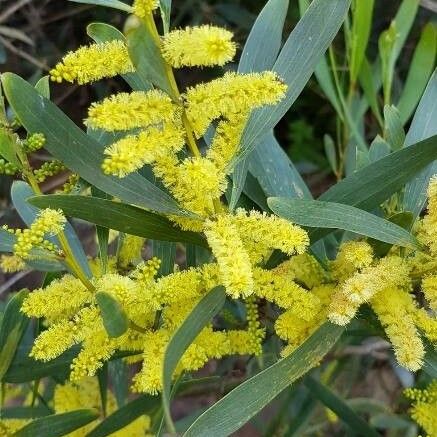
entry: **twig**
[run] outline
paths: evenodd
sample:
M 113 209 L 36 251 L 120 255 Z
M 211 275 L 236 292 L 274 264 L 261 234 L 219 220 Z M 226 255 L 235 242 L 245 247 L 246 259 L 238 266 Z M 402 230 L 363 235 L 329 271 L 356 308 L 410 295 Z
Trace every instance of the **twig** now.
M 5 38 L 1 37 L 0 36 L 0 40 L 5 47 L 13 53 L 31 63 L 40 69 L 45 71 L 49 71 L 51 69 L 45 63 L 40 61 L 22 50 L 17 48 L 7 40 Z
M 1 23 L 11 16 L 13 14 L 19 9 L 23 6 L 30 2 L 32 0 L 21 0 L 13 4 L 0 15 L 0 23 Z
M 433 12 L 437 13 L 437 2 L 434 0 L 422 0 L 421 2 L 421 6 L 432 11 Z
M 5 282 L 0 288 L 0 295 L 1 295 L 5 292 L 13 285 L 20 280 L 26 276 L 30 273 L 31 273 L 31 270 L 26 270 L 18 273 Z

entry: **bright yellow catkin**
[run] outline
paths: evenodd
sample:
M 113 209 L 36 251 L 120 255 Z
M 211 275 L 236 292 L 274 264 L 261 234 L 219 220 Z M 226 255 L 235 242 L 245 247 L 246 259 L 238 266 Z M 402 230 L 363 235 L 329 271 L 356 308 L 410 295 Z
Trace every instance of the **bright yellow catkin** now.
M 428 191 L 428 210 L 427 215 L 423 218 L 422 223 L 422 231 L 419 236 L 423 243 L 428 246 L 433 256 L 437 256 L 437 175 L 434 175 L 431 179 L 429 184 Z
M 2 272 L 9 273 L 14 273 L 25 269 L 26 265 L 23 260 L 19 257 L 15 255 L 1 255 L 0 260 L 0 269 L 4 271 Z
M 158 160 L 161 162 L 165 161 L 168 155 L 173 162 L 168 172 L 174 171 L 175 159 L 172 155 L 183 148 L 185 142 L 184 133 L 178 126 L 172 123 L 165 123 L 162 129 L 154 127 L 142 132 L 137 136 L 133 136 L 129 135 L 105 149 L 105 158 L 102 164 L 102 168 L 105 173 L 123 177 L 141 168 L 146 164 L 151 164 Z
M 238 230 L 231 215 L 219 215 L 216 220 L 207 220 L 205 224 L 205 234 L 213 253 L 217 260 L 219 266 L 221 279 L 228 293 L 234 298 L 249 296 L 253 291 L 253 281 L 251 265 L 249 256 L 239 236 Z
M 225 29 L 213 26 L 204 25 L 196 27 L 189 27 L 183 30 L 176 30 L 171 32 L 164 37 L 162 45 L 162 52 L 165 59 L 170 65 L 177 68 L 184 67 L 223 65 L 230 61 L 234 58 L 236 51 L 236 45 L 232 40 L 233 34 Z
M 389 256 L 379 260 L 378 265 L 366 267 L 353 275 L 342 283 L 339 290 L 334 296 L 330 306 L 330 312 L 329 317 L 332 322 L 340 325 L 344 325 L 348 323 L 358 309 L 360 305 L 369 300 L 379 292 L 384 289 L 392 287 L 409 289 L 411 285 L 408 265 L 402 258 L 395 256 Z
M 122 41 L 118 40 L 114 40 L 109 42 L 94 44 L 80 48 L 76 51 L 68 53 L 50 72 L 51 80 L 59 83 L 64 80 L 70 82 L 76 82 L 80 84 L 87 84 L 105 78 L 128 73 L 134 72 L 134 68 L 130 60 L 126 44 Z
M 159 90 L 152 90 L 147 92 L 137 91 L 129 93 L 120 93 L 111 96 L 98 103 L 93 103 L 88 110 L 88 117 L 86 121 L 87 126 L 101 129 L 109 131 L 119 131 L 145 127 L 165 121 L 170 121 L 174 120 L 178 107 L 173 103 L 168 95 Z
M 145 18 L 149 16 L 153 11 L 159 7 L 159 0 L 135 0 L 133 4 L 133 10 L 134 14 L 141 18 Z
M 377 294 L 371 301 L 371 305 L 381 322 L 389 339 L 393 346 L 396 358 L 399 364 L 410 370 L 415 371 L 419 370 L 422 366 L 425 353 L 423 344 L 415 325 L 412 313 L 414 309 L 414 304 L 408 292 L 392 286 L 389 286 Z
M 53 236 L 61 232 L 66 221 L 65 217 L 60 210 L 46 209 L 41 211 L 36 219 L 32 224 L 29 229 L 25 229 L 21 232 L 17 234 L 17 240 L 14 246 L 14 254 L 24 259 L 28 258 L 32 248 L 39 246 L 44 242 L 44 236 L 47 235 Z
M 428 437 L 433 437 L 437 436 L 437 379 L 433 379 L 431 383 L 424 389 L 409 388 L 404 391 L 404 395 L 409 399 L 413 401 L 413 404 L 409 412 L 411 416 L 425 431 Z
M 169 188 L 176 199 L 180 202 L 182 206 L 191 211 L 203 216 L 209 215 L 214 212 L 214 207 L 211 199 L 218 199 L 225 190 L 227 185 L 225 175 L 220 174 L 214 164 L 209 160 L 203 157 L 191 157 L 183 160 L 177 167 L 172 169 L 172 173 L 161 174 L 164 184 Z
M 92 298 L 92 294 L 83 284 L 80 280 L 68 274 L 59 279 L 56 279 L 43 289 L 37 289 L 27 296 L 22 305 L 21 311 L 29 317 L 45 318 L 49 321 L 52 322 L 73 316 L 85 303 L 90 302 Z
M 308 246 L 309 240 L 307 233 L 301 228 L 293 224 L 288 221 L 273 215 L 270 215 L 253 210 L 248 212 L 240 208 L 236 210 L 235 219 L 235 223 L 238 229 L 239 234 L 248 252 L 251 259 L 254 263 L 265 261 L 270 254 L 271 249 L 278 249 L 287 254 L 291 255 L 304 252 Z
M 345 280 L 355 272 L 369 266 L 373 260 L 373 252 L 372 248 L 368 243 L 361 241 L 348 241 L 341 245 L 336 259 L 330 263 L 330 268 L 333 278 L 340 282 Z
M 125 268 L 135 261 L 141 260 L 141 252 L 146 239 L 133 235 L 125 234 L 122 239 L 121 246 L 119 250 L 118 255 L 119 263 L 121 267 Z
M 276 104 L 284 97 L 287 87 L 274 72 L 269 72 L 242 74 L 228 72 L 223 77 L 188 89 L 185 96 L 187 117 L 193 127 L 197 137 L 201 137 L 213 120 L 223 117 L 230 119 L 236 115 L 246 115 L 252 110 L 258 107 Z

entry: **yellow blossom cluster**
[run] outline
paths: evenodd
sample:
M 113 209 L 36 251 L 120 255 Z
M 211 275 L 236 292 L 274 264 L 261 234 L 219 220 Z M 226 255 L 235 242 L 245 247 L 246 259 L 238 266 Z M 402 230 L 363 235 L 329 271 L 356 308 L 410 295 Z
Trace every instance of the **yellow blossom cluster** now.
M 59 83 L 63 81 L 74 82 L 81 84 L 86 84 L 108 77 L 112 77 L 121 74 L 126 74 L 134 71 L 134 68 L 130 60 L 126 44 L 120 40 L 93 44 L 79 48 L 77 51 L 68 53 L 50 72 L 51 80 Z
M 409 412 L 411 416 L 421 427 L 426 432 L 428 437 L 433 437 L 437 436 L 437 379 L 433 379 L 433 381 L 424 389 L 409 388 L 404 391 L 404 395 L 409 399 L 413 401 L 413 404 Z
M 154 10 L 158 8 L 159 4 L 159 0 L 135 0 L 133 4 L 133 13 L 139 17 L 144 18 L 150 15 Z
M 236 44 L 232 41 L 233 33 L 219 27 L 205 25 L 196 27 L 189 27 L 185 29 L 172 31 L 164 37 L 162 45 L 163 56 L 168 63 L 174 67 L 212 66 L 217 65 L 221 66 L 229 62 L 234 58 L 236 51 Z
M 16 255 L 1 255 L 0 260 L 0 269 L 4 271 L 2 272 L 9 273 L 14 273 L 25 269 L 26 265 L 22 258 L 21 258 Z
M 28 229 L 16 230 L 15 232 L 17 239 L 13 249 L 14 249 L 14 254 L 23 259 L 29 258 L 30 252 L 33 248 L 42 246 L 46 248 L 51 247 L 50 242 L 48 245 L 44 245 L 45 240 L 44 239 L 45 236 L 53 236 L 59 234 L 63 229 L 66 219 L 60 210 L 45 209 L 41 211 L 36 219 Z

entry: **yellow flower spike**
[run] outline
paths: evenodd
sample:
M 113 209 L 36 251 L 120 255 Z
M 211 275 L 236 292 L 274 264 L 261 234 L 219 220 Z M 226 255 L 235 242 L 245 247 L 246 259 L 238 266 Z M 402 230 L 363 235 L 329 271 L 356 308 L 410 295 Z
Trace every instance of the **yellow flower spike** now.
M 281 275 L 281 269 L 267 270 L 256 267 L 253 269 L 254 289 L 254 294 L 259 297 L 264 298 L 274 303 L 283 308 L 289 308 L 295 313 L 300 315 L 302 319 L 311 320 L 319 310 L 320 301 L 315 295 L 307 291 L 292 281 L 285 275 Z
M 423 344 L 414 322 L 411 312 L 413 304 L 409 293 L 401 289 L 394 287 L 388 287 L 377 294 L 371 301 L 371 305 L 381 322 L 389 339 L 393 346 L 396 358 L 399 364 L 412 371 L 416 371 L 420 369 L 423 363 L 425 352 Z
M 226 189 L 227 183 L 225 175 L 220 173 L 211 161 L 203 157 L 194 157 L 183 160 L 181 164 L 173 169 L 173 173 L 168 179 L 167 175 L 163 175 L 163 182 L 170 190 L 174 196 L 181 204 L 185 208 L 200 215 L 208 215 L 214 211 L 214 207 L 211 199 L 218 199 Z M 178 178 L 173 181 L 174 177 Z
M 22 305 L 21 311 L 28 316 L 41 318 L 43 317 L 52 322 L 73 316 L 84 304 L 90 302 L 92 298 L 92 294 L 83 284 L 80 280 L 68 274 L 59 279 L 56 279 L 43 289 L 37 289 L 27 296 Z
M 25 229 L 21 232 L 17 234 L 17 240 L 14 246 L 14 254 L 24 259 L 28 258 L 32 248 L 39 246 L 43 244 L 45 235 L 49 235 L 51 236 L 56 235 L 62 231 L 66 221 L 66 219 L 60 210 L 46 209 L 41 211 L 36 219 L 29 229 Z
M 143 285 L 151 283 L 158 272 L 160 268 L 161 264 L 161 260 L 153 256 L 151 259 L 145 262 L 142 262 L 136 266 L 135 270 L 131 272 L 129 276 L 139 282 Z
M 135 261 L 140 260 L 141 258 L 141 252 L 145 242 L 145 238 L 127 234 L 125 234 L 118 254 L 119 262 L 121 267 L 125 268 Z
M 307 253 L 293 256 L 288 260 L 280 264 L 275 270 L 284 276 L 288 276 L 289 280 L 294 280 L 310 289 L 321 284 L 327 280 L 327 276 L 320 264 L 313 256 Z
M 266 105 L 273 105 L 279 102 L 285 95 L 287 87 L 274 72 L 240 74 L 229 72 L 220 78 L 188 89 L 185 96 L 187 117 L 193 127 L 197 137 L 203 136 L 212 121 L 221 117 L 231 119 L 236 115 L 247 114 L 254 109 Z
M 87 376 L 94 376 L 99 369 L 108 361 L 116 350 L 118 339 L 109 339 L 104 329 L 99 331 L 95 331 L 92 336 L 87 337 L 82 344 L 82 348 L 78 356 L 73 359 L 71 366 L 70 381 L 78 381 Z
M 346 279 L 358 270 L 360 270 L 371 265 L 373 258 L 373 249 L 368 243 L 359 241 L 348 241 L 341 245 L 336 259 L 330 263 L 330 270 L 331 268 L 333 278 L 340 282 Z
M 4 271 L 2 272 L 9 273 L 14 273 L 25 269 L 26 265 L 24 261 L 19 257 L 15 255 L 1 255 L 0 260 L 0 269 Z
M 427 388 L 423 389 L 410 388 L 405 390 L 404 394 L 407 398 L 412 400 L 413 404 L 409 412 L 411 416 L 426 432 L 429 437 L 433 437 L 437 436 L 437 379 L 434 379 Z
M 422 227 L 421 231 L 419 235 L 421 242 L 428 246 L 433 256 L 437 256 L 437 175 L 434 175 L 431 179 L 429 184 L 428 191 L 428 210 L 427 215 L 423 218 L 422 223 Z
M 146 164 L 151 164 L 158 160 L 162 162 L 170 158 L 171 164 L 165 174 L 170 174 L 177 162 L 177 158 L 174 154 L 182 149 L 185 143 L 184 132 L 176 125 L 172 123 L 168 123 L 163 125 L 162 129 L 154 127 L 142 132 L 137 136 L 129 135 L 111 145 L 105 149 L 105 153 L 106 157 L 103 162 L 102 167 L 104 173 L 123 177 L 130 173 L 134 172 L 141 168 Z M 159 173 L 159 164 L 154 170 L 158 177 L 166 175 Z
M 159 0 L 135 0 L 133 6 L 133 11 L 135 15 L 141 18 L 145 18 L 149 16 L 153 11 L 159 7 Z
M 215 221 L 209 220 L 205 221 L 205 233 L 206 237 L 219 266 L 221 280 L 226 289 L 226 292 L 234 298 L 246 297 L 253 293 L 253 281 L 251 265 L 249 256 L 244 247 L 239 235 L 238 229 L 232 216 L 228 215 L 219 215 Z
M 162 369 L 165 350 L 171 335 L 167 330 L 159 329 L 159 330 L 145 334 L 143 358 L 143 365 L 141 371 L 134 376 L 132 389 L 137 392 L 144 392 L 155 396 L 162 388 Z
M 183 30 L 176 30 L 171 32 L 164 37 L 162 45 L 162 52 L 165 59 L 170 65 L 177 68 L 184 67 L 224 65 L 229 62 L 234 58 L 236 51 L 236 45 L 232 40 L 233 34 L 225 29 L 213 26 L 204 25 L 196 27 L 188 27 Z
M 309 239 L 307 233 L 301 228 L 282 218 L 253 210 L 248 212 L 240 208 L 236 212 L 235 222 L 241 237 L 250 254 L 252 262 L 256 262 L 265 261 L 265 257 L 270 254 L 270 249 L 278 249 L 287 254 L 292 255 L 298 253 L 303 253 L 309 245 Z
M 422 289 L 428 302 L 429 302 L 430 307 L 433 311 L 437 312 L 437 275 L 432 275 L 426 277 L 422 279 Z
M 437 343 L 437 319 L 429 314 L 425 309 L 421 308 L 416 308 L 413 314 L 413 316 L 415 323 L 429 341 L 433 343 Z
M 329 312 L 328 316 L 330 321 L 335 324 L 342 326 L 347 325 L 352 319 L 355 315 L 360 305 L 359 303 L 351 302 L 345 294 L 341 291 L 337 291 L 333 296 L 331 302 L 329 306 Z
M 30 356 L 37 360 L 49 361 L 59 356 L 73 345 L 77 343 L 77 328 L 73 321 L 63 320 L 52 325 L 40 334 L 35 341 L 31 351 Z
M 64 80 L 70 82 L 76 82 L 81 85 L 93 82 L 103 78 L 112 77 L 121 74 L 125 74 L 134 72 L 134 68 L 130 60 L 126 44 L 122 41 L 118 40 L 114 40 L 109 42 L 94 44 L 80 48 L 76 51 L 68 53 L 56 67 L 50 71 L 51 80 L 59 83 Z
M 169 122 L 174 120 L 179 110 L 167 94 L 159 90 L 152 90 L 147 92 L 137 91 L 129 93 L 121 93 L 113 95 L 105 99 L 101 102 L 93 103 L 88 110 L 88 117 L 86 121 L 86 125 L 92 128 L 97 128 L 109 131 L 119 131 L 145 127 L 163 122 Z

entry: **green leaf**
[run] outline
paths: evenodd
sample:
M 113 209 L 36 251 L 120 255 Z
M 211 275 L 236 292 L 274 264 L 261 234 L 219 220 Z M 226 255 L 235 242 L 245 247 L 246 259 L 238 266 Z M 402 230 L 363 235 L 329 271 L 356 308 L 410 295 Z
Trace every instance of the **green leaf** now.
M 351 81 L 355 83 L 359 74 L 365 54 L 369 39 L 372 23 L 372 18 L 374 6 L 374 0 L 370 0 L 365 2 L 357 0 L 353 2 L 354 7 L 352 9 L 352 21 L 350 53 L 350 73 Z
M 329 388 L 312 378 L 308 376 L 304 379 L 304 384 L 309 390 L 311 395 L 320 401 L 337 415 L 354 433 L 364 437 L 380 437 L 380 434 L 372 428 L 359 416 L 338 396 L 332 392 Z
M 32 422 L 20 429 L 14 433 L 14 437 L 33 437 L 37 436 L 52 437 L 58 437 L 63 436 L 90 423 L 97 419 L 100 416 L 96 410 L 87 409 L 83 409 L 66 413 L 47 416 L 33 420 Z
M 424 360 L 424 364 L 422 368 L 424 372 L 428 374 L 433 379 L 437 378 L 437 351 L 436 351 L 434 346 L 430 344 L 426 346 L 426 354 Z
M 271 131 L 269 134 L 260 141 L 250 157 L 249 166 L 250 173 L 256 177 L 260 184 L 264 192 L 268 196 L 281 196 L 293 198 L 298 197 L 312 198 L 311 193 L 294 165 L 288 156 L 279 144 Z
M 14 181 L 11 190 L 11 198 L 16 209 L 23 221 L 30 227 L 37 217 L 39 213 L 39 209 L 29 204 L 27 200 L 35 194 L 32 188 L 26 183 L 22 181 Z M 76 233 L 71 225 L 67 222 L 64 227 L 64 234 L 70 246 L 72 253 L 86 275 L 90 278 L 92 275 L 88 262 L 88 260 L 81 243 Z M 61 247 L 60 243 L 57 237 L 50 237 L 49 240 Z
M 44 97 L 48 99 L 50 99 L 50 79 L 48 75 L 41 77 L 38 81 L 35 86 L 35 89 Z
M 164 217 L 147 211 L 137 207 L 105 199 L 73 195 L 47 195 L 43 196 L 38 196 L 28 200 L 30 203 L 39 207 L 48 207 L 56 209 L 62 209 L 65 215 L 79 218 L 101 226 L 129 234 L 152 239 L 167 241 L 186 242 L 206 247 L 207 245 L 206 240 L 199 234 L 187 231 L 183 231 L 174 226 L 174 224 Z
M 156 44 L 146 25 L 142 24 L 132 30 L 127 35 L 127 39 L 129 54 L 136 71 L 139 75 L 155 85 L 159 88 L 165 91 L 175 99 L 179 98 L 175 94 L 167 78 L 166 64 L 161 54 L 160 48 Z
M 219 286 L 212 289 L 209 293 L 204 296 L 172 336 L 167 346 L 165 353 L 163 367 L 163 374 L 162 378 L 163 382 L 162 402 L 165 418 L 170 431 L 174 432 L 174 425 L 172 421 L 170 410 L 170 399 L 171 383 L 174 372 L 181 358 L 186 350 L 206 325 L 211 322 L 213 318 L 221 309 L 225 303 L 226 295 L 223 287 Z
M 87 33 L 95 42 L 100 43 L 112 41 L 116 40 L 120 40 L 126 43 L 126 37 L 115 27 L 105 23 L 92 23 L 87 26 Z M 152 88 L 152 85 L 141 75 L 137 72 L 133 72 L 122 75 L 123 79 L 130 85 L 133 90 L 146 91 Z
M 68 0 L 76 3 L 89 4 L 98 6 L 102 6 L 119 10 L 129 13 L 132 13 L 132 7 L 125 3 L 117 0 Z
M 16 155 L 14 146 L 16 141 L 16 135 L 11 132 L 5 128 L 0 127 L 0 156 L 4 157 L 5 159 L 19 168 L 21 168 L 21 165 Z
M 245 43 L 238 68 L 239 73 L 259 72 L 271 69 L 275 62 L 281 46 L 282 32 L 289 5 L 289 0 L 269 0 L 264 7 L 258 16 Z
M 68 167 L 88 182 L 103 191 L 130 203 L 139 205 L 160 212 L 179 215 L 184 214 L 173 199 L 138 173 L 131 174 L 122 179 L 105 175 L 99 170 L 103 159 L 103 152 L 104 146 L 91 138 L 80 129 L 50 101 L 44 98 L 29 84 L 17 75 L 10 73 L 3 73 L 2 78 L 4 90 L 9 102 L 22 123 L 29 133 L 42 132 L 46 138 L 45 148 L 56 158 L 60 160 Z
M 163 25 L 164 35 L 168 33 L 170 28 L 171 11 L 172 5 L 172 0 L 160 0 L 160 7 L 161 17 Z
M 401 119 L 404 124 L 408 121 L 417 105 L 429 79 L 434 69 L 437 50 L 437 29 L 436 25 L 432 23 L 428 23 L 423 30 L 422 34 L 413 56 L 406 81 L 403 90 L 402 94 L 397 106 L 401 115 Z
M 411 145 L 433 135 L 437 135 L 437 124 L 435 121 L 437 117 L 437 69 L 433 74 L 429 82 L 417 109 L 406 138 L 405 145 L 412 147 Z M 422 210 L 426 202 L 428 185 L 430 179 L 433 174 L 437 173 L 437 162 L 429 163 L 428 167 L 424 169 L 410 182 L 406 185 L 404 196 L 404 210 L 411 211 L 416 219 Z
M 437 135 L 436 135 L 407 148 L 404 148 L 389 155 L 352 174 L 332 187 L 320 196 L 318 200 L 340 203 L 353 206 L 365 210 L 372 210 L 378 206 L 403 187 L 407 181 L 411 179 L 428 164 L 437 158 Z
M 396 107 L 387 105 L 384 107 L 385 135 L 386 139 L 392 150 L 398 150 L 402 148 L 405 142 L 405 134 L 399 112 Z
M 283 28 L 289 4 L 289 0 L 269 0 L 261 11 L 254 24 L 249 35 L 243 50 L 238 68 L 239 73 L 257 72 L 271 69 L 276 61 L 281 45 Z M 233 181 L 231 196 L 229 206 L 232 211 L 235 208 L 245 185 L 249 164 L 249 160 L 253 159 L 251 155 L 236 164 L 232 177 Z
M 20 310 L 23 302 L 28 294 L 28 290 L 22 290 L 11 298 L 8 303 L 4 312 L 0 328 L 0 380 L 3 380 L 4 376 L 8 370 L 12 362 L 18 346 L 25 330 L 28 326 L 29 320 Z
M 13 247 L 16 241 L 16 236 L 13 234 L 1 228 L 0 229 L 0 252 L 13 252 Z
M 34 407 L 10 407 L 4 408 L 0 410 L 0 416 L 4 419 L 33 419 L 33 418 L 46 416 L 53 413 L 47 406 L 43 405 L 39 405 Z
M 253 150 L 259 139 L 274 127 L 289 109 L 301 92 L 310 78 L 323 55 L 341 26 L 350 5 L 350 0 L 314 0 L 303 17 L 296 26 L 282 49 L 273 68 L 288 86 L 287 96 L 274 107 L 268 107 L 254 111 L 244 131 L 241 141 L 241 148 L 237 159 L 241 159 Z
M 332 348 L 343 333 L 344 328 L 332 324 L 328 322 L 323 325 L 307 340 L 292 353 L 243 383 L 229 393 L 211 407 L 196 420 L 184 435 L 184 437 L 225 437 L 230 435 L 241 427 L 286 388 L 314 367 L 318 365 L 323 358 Z
M 399 37 L 397 24 L 394 20 L 388 29 L 381 34 L 379 40 L 379 54 L 381 62 L 382 81 L 383 85 L 384 99 L 384 104 L 389 104 L 391 100 L 392 85 L 396 60 L 396 53 L 397 41 Z
M 389 144 L 379 135 L 377 135 L 374 140 L 371 144 L 369 150 L 369 158 L 370 162 L 374 162 L 389 155 L 391 151 Z
M 395 48 L 395 58 L 398 58 L 406 41 L 416 17 L 417 11 L 419 7 L 420 0 L 403 0 L 403 1 L 396 15 L 395 19 L 398 36 Z
M 405 247 L 418 248 L 418 243 L 414 236 L 401 227 L 389 221 L 367 212 L 352 206 L 337 203 L 314 200 L 276 198 L 268 198 L 268 203 L 273 212 L 286 219 L 299 225 L 321 229 L 342 229 L 372 238 L 381 241 Z M 323 236 L 326 232 L 320 232 L 316 229 L 309 233 L 312 243 Z
M 366 57 L 362 62 L 361 68 L 359 76 L 359 81 L 364 93 L 367 103 L 365 106 L 364 113 L 369 105 L 379 124 L 382 126 L 383 122 L 378 102 L 378 91 L 379 86 L 375 82 L 375 76 L 372 70 L 372 67 Z
M 130 402 L 117 410 L 106 418 L 91 431 L 85 437 L 103 437 L 108 436 L 125 427 L 138 418 L 143 415 L 149 413 L 149 414 L 158 408 L 160 400 L 158 397 L 148 396 L 143 395 L 138 398 Z
M 333 172 L 336 173 L 337 171 L 337 154 L 334 141 L 330 135 L 324 135 L 324 147 L 327 158 Z
M 100 309 L 104 326 L 110 338 L 115 338 L 119 337 L 125 333 L 129 326 L 129 320 L 120 303 L 116 298 L 105 292 L 98 292 L 96 295 L 96 299 Z

